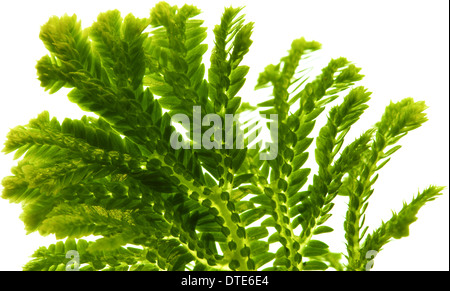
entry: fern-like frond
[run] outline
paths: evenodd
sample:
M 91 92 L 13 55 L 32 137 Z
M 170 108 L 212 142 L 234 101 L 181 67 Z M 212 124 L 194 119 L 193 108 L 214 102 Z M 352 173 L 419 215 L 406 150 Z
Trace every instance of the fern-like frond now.
M 361 254 L 365 255 L 370 251 L 374 251 L 379 252 L 383 246 L 393 239 L 398 239 L 409 236 L 409 226 L 418 219 L 416 216 L 419 211 L 426 203 L 435 199 L 441 194 L 445 187 L 431 186 L 418 194 L 409 204 L 405 202 L 402 209 L 397 213 L 393 212 L 392 218 L 387 221 L 382 223 L 382 225 L 366 237 L 361 247 Z M 366 267 L 368 263 L 367 255 L 347 267 L 356 270 L 368 270 Z
M 393 145 L 410 131 L 419 127 L 427 120 L 423 111 L 427 108 L 423 102 L 414 102 L 412 98 L 406 98 L 401 101 L 387 106 L 385 112 L 380 121 L 374 126 L 377 130 L 370 148 L 366 153 L 360 164 L 355 170 L 351 172 L 344 186 L 342 193 L 349 196 L 349 209 L 346 215 L 346 220 L 344 226 L 346 231 L 347 249 L 350 259 L 349 263 L 350 269 L 359 264 L 361 254 L 360 249 L 360 242 L 364 235 L 366 230 L 360 231 L 364 222 L 364 214 L 368 206 L 368 200 L 373 193 L 372 185 L 376 182 L 378 176 L 377 172 L 390 160 L 389 156 L 401 147 Z

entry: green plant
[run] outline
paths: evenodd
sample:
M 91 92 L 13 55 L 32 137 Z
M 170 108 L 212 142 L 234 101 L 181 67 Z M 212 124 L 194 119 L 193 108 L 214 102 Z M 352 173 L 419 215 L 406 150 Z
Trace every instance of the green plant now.
M 193 6 L 172 7 L 162 2 L 153 7 L 149 18 L 139 19 L 129 14 L 123 19 L 118 11 L 103 12 L 89 29 L 83 30 L 75 16 L 53 17 L 42 27 L 40 37 L 51 54 L 40 59 L 36 67 L 41 85 L 52 94 L 64 87 L 71 88 L 68 98 L 86 111 L 96 113 L 98 118 L 84 117 L 79 120 L 66 119 L 61 123 L 44 112 L 24 126 L 11 129 L 3 151 L 21 159 L 12 170 L 13 176 L 3 178 L 3 198 L 23 205 L 22 219 L 28 232 L 39 231 L 41 235 L 55 234 L 56 238 L 66 240 L 37 250 L 25 270 L 65 270 L 71 258 L 66 254 L 76 250 L 81 270 L 251 270 L 258 269 L 281 270 L 367 270 L 373 253 L 378 252 L 389 240 L 407 236 L 409 227 L 422 205 L 438 196 L 443 188 L 431 186 L 420 193 L 398 213 L 369 235 L 364 224 L 364 215 L 379 171 L 399 148 L 399 139 L 426 121 L 425 104 L 408 98 L 388 106 L 380 121 L 348 145 L 344 143 L 344 137 L 366 109 L 371 94 L 365 88 L 353 86 L 362 79 L 358 68 L 344 58 L 333 59 L 312 82 L 307 82 L 306 75 L 298 72 L 300 60 L 320 48 L 319 43 L 301 38 L 293 41 L 288 55 L 275 65 L 269 65 L 259 77 L 257 88 L 273 87 L 273 98 L 254 108 L 237 96 L 245 81 L 249 68 L 241 63 L 251 45 L 252 23 L 245 23 L 240 9 L 226 8 L 219 25 L 214 28 L 215 41 L 207 73 L 201 57 L 207 51 L 206 30 L 195 17 L 201 12 Z M 245 148 L 240 147 L 236 122 L 231 146 L 227 146 L 227 124 L 196 123 L 196 107 L 202 117 L 213 113 L 220 118 L 257 111 L 270 116 L 267 121 L 272 133 L 271 147 L 247 146 L 258 139 L 251 135 L 244 140 Z M 326 224 L 338 194 L 348 199 L 348 209 L 344 225 L 347 248 L 345 260 L 320 240 L 320 234 L 334 231 Z M 314 139 L 310 135 L 318 118 L 330 106 L 326 123 L 316 136 L 314 156 L 319 170 L 308 180 L 311 170 L 305 167 Z M 191 141 L 174 149 L 177 130 L 170 124 L 175 116 L 185 116 L 195 124 L 187 128 Z M 243 125 L 250 132 L 261 128 L 252 118 Z M 91 243 L 81 238 L 92 234 L 102 237 Z M 217 142 L 210 150 L 200 145 L 212 140 Z M 275 156 L 261 160 L 261 154 L 274 152 Z M 345 94 L 339 105 L 329 105 Z M 150 34 L 143 32 L 150 26 L 154 28 Z

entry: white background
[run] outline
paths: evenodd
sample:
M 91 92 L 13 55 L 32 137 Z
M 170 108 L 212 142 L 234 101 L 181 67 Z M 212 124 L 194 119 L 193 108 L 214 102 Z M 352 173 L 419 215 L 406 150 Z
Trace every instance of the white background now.
M 293 39 L 301 37 L 323 43 L 323 49 L 313 60 L 303 64 L 320 69 L 332 58 L 345 57 L 363 69 L 365 80 L 361 83 L 373 92 L 369 110 L 353 129 L 353 138 L 375 123 L 391 100 L 395 102 L 407 97 L 425 101 L 429 107 L 427 111 L 429 120 L 425 125 L 409 134 L 399 142 L 404 146 L 381 171 L 367 212 L 366 225 L 370 225 L 370 231 L 391 217 L 391 209 L 399 211 L 404 203 L 431 184 L 449 186 L 449 151 L 448 26 L 448 0 L 407 1 L 222 1 L 189 1 L 204 11 L 201 16 L 209 30 L 208 43 L 212 44 L 212 27 L 219 22 L 224 6 L 245 6 L 246 20 L 255 22 L 253 37 L 254 42 L 245 63 L 251 67 L 245 88 L 239 93 L 256 103 L 255 98 L 263 98 L 260 92 L 252 92 L 258 75 L 268 63 L 276 63 L 288 50 Z M 0 142 L 3 146 L 8 129 L 20 124 L 25 124 L 43 110 L 47 110 L 61 121 L 66 117 L 78 118 L 85 114 L 66 99 L 64 90 L 49 96 L 39 85 L 34 65 L 46 52 L 39 38 L 40 27 L 53 15 L 77 14 L 84 28 L 90 25 L 99 13 L 111 9 L 119 9 L 124 16 L 130 12 L 139 17 L 146 17 L 156 1 L 2 1 L 0 7 Z M 389 243 L 375 259 L 374 270 L 449 270 L 449 210 L 448 189 L 443 195 L 419 211 L 419 220 L 411 226 L 410 237 Z M 26 235 L 19 217 L 21 207 L 0 198 L 0 270 L 20 270 L 37 247 L 55 242 L 54 237 L 40 237 L 37 233 Z M 328 223 L 337 230 L 334 234 L 324 238 L 336 252 L 345 250 L 342 226 L 346 199 L 337 199 L 334 214 Z M 8 176 L 15 162 L 10 155 L 0 154 L 0 177 Z M 180 6 L 186 2 L 167 1 Z M 206 54 L 204 60 L 207 67 L 209 62 Z

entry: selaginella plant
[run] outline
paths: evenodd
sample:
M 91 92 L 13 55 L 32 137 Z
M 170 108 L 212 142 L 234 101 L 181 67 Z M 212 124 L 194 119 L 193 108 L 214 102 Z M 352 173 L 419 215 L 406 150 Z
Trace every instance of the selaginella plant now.
M 371 259 L 390 240 L 408 236 L 410 225 L 421 207 L 441 193 L 443 187 L 430 186 L 417 195 L 389 220 L 369 234 L 364 224 L 365 212 L 380 170 L 401 146 L 396 144 L 402 137 L 426 121 L 425 104 L 409 98 L 388 105 L 380 121 L 351 142 L 344 143 L 345 136 L 367 108 L 371 93 L 355 83 L 361 80 L 360 69 L 344 58 L 333 59 L 314 80 L 308 82 L 299 61 L 322 47 L 318 42 L 295 39 L 285 57 L 277 64 L 267 66 L 257 80 L 257 88 L 273 88 L 271 99 L 253 107 L 238 96 L 250 67 L 240 64 L 252 44 L 253 23 L 245 23 L 241 9 L 226 8 L 218 25 L 214 29 L 214 43 L 207 72 L 201 58 L 209 47 L 204 43 L 208 31 L 196 17 L 200 12 L 196 7 L 187 5 L 180 8 L 161 2 L 152 9 L 148 18 L 140 19 L 130 14 L 123 18 L 118 10 L 101 13 L 89 29 L 83 29 L 75 16 L 52 17 L 41 29 L 40 37 L 50 53 L 38 61 L 36 68 L 42 86 L 52 94 L 63 87 L 72 89 L 67 97 L 85 111 L 95 113 L 98 118 L 85 116 L 78 120 L 66 118 L 62 123 L 45 111 L 24 126 L 15 127 L 9 133 L 3 151 L 20 160 L 10 176 L 3 179 L 3 198 L 23 205 L 22 219 L 28 233 L 37 231 L 43 236 L 54 234 L 59 241 L 52 245 L 38 249 L 23 270 L 326 270 L 369 270 Z M 346 253 L 332 252 L 319 235 L 334 231 L 327 224 L 337 196 L 349 202 L 344 224 Z M 313 143 L 317 172 L 312 176 L 305 163 L 310 157 L 308 150 Z M 327 111 L 326 121 L 314 139 L 311 135 L 317 119 Z M 238 120 L 254 111 L 266 119 Z M 263 128 L 271 131 L 264 144 L 257 133 Z M 186 131 L 183 135 L 175 126 L 179 121 Z M 81 239 L 91 235 L 97 236 L 96 240 Z

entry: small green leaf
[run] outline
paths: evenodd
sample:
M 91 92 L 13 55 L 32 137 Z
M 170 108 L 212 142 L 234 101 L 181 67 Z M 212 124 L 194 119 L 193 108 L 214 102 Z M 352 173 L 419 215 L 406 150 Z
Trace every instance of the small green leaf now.
M 264 238 L 269 235 L 269 234 L 268 230 L 264 227 L 251 227 L 246 230 L 247 235 L 247 238 L 250 240 L 257 240 L 263 238 Z
M 390 160 L 392 158 L 389 158 L 383 161 L 383 162 L 378 165 L 376 169 L 377 171 L 384 167 Z
M 314 234 L 316 235 L 319 234 L 332 232 L 334 229 L 330 227 L 322 225 L 320 226 L 319 226 L 314 230 Z
M 308 169 L 300 169 L 293 172 L 289 178 L 289 183 L 290 185 L 294 185 L 299 183 L 305 179 L 307 178 L 311 171 L 311 170 L 307 168 Z
M 252 257 L 257 256 L 261 254 L 267 253 L 269 250 L 269 243 L 268 243 L 264 241 L 256 240 L 258 241 L 252 241 L 250 244 L 251 253 Z
M 301 254 L 305 257 L 309 257 L 320 256 L 327 254 L 329 252 L 327 249 L 321 248 L 317 248 L 308 246 L 303 250 L 303 254 Z
M 300 141 L 301 140 L 307 137 L 312 131 L 315 125 L 315 121 L 310 121 L 300 125 L 299 129 L 297 131 L 297 137 Z
M 246 76 L 250 68 L 247 66 L 238 66 L 237 68 L 232 71 L 230 78 L 230 82 L 232 85 L 241 80 Z
M 244 226 L 247 226 L 252 223 L 256 221 L 262 217 L 266 214 L 266 210 L 263 208 L 254 208 L 256 209 L 251 209 L 241 214 L 241 221 Z
M 314 261 L 315 260 L 311 261 L 305 262 L 303 264 L 303 270 L 324 270 L 328 269 L 328 265 L 323 262 L 319 261 Z
M 233 188 L 239 187 L 242 183 L 248 183 L 250 180 L 254 175 L 255 174 L 243 174 L 238 176 L 233 179 Z
M 234 114 L 239 107 L 240 106 L 241 98 L 239 97 L 234 97 L 228 101 L 226 113 L 229 114 Z
M 268 100 L 258 104 L 258 107 L 270 107 L 274 105 L 275 103 L 275 99 L 272 99 Z
M 320 241 L 316 240 L 310 240 L 310 243 L 309 241 L 308 246 L 312 248 L 327 249 L 328 247 L 328 245 Z
M 232 168 L 234 172 L 237 172 L 241 166 L 245 159 L 247 154 L 247 150 L 246 148 L 244 149 L 238 149 L 237 152 L 238 152 L 237 155 L 233 158 L 232 163 Z
M 255 268 L 258 269 L 271 261 L 275 258 L 275 254 L 270 252 L 266 252 L 268 253 L 261 254 L 254 257 L 252 257 L 252 258 L 255 263 Z
M 402 147 L 401 145 L 398 145 L 391 148 L 391 149 L 384 153 L 383 158 L 384 158 L 388 157 L 394 153 Z

